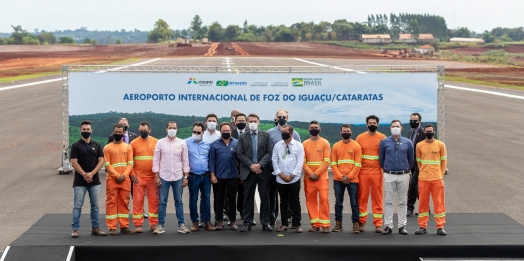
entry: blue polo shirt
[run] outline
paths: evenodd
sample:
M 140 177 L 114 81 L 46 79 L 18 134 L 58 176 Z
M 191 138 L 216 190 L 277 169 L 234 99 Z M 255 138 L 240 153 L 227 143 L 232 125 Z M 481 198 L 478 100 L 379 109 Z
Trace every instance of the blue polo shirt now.
M 401 171 L 410 170 L 413 164 L 414 160 L 414 151 L 413 146 L 411 140 L 408 139 L 401 136 L 398 141 L 395 141 L 392 136 L 388 137 L 380 141 L 379 155 L 379 159 L 381 168 L 385 171 Z
M 208 170 L 209 160 L 210 142 L 203 140 L 199 143 L 191 137 L 184 140 L 187 145 L 190 170 L 191 173 L 199 175 L 205 174 Z
M 238 139 L 231 138 L 228 147 L 221 138 L 211 143 L 209 162 L 209 171 L 215 174 L 216 178 L 224 179 L 233 178 L 238 178 L 239 174 L 237 166 L 238 166 L 237 151 Z

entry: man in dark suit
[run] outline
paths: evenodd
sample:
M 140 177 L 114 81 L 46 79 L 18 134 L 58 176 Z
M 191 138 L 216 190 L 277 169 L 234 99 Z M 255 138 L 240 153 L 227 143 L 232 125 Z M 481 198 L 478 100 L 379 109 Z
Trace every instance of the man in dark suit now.
M 134 139 L 138 137 L 139 136 L 135 133 L 128 131 L 129 127 L 129 124 L 127 119 L 125 118 L 121 118 L 118 123 L 123 125 L 124 127 L 124 135 L 122 139 L 124 143 L 130 144 Z M 114 138 L 112 133 L 108 138 L 108 144 L 114 141 Z
M 249 131 L 246 127 L 247 117 L 245 114 L 238 112 L 238 113 L 234 115 L 235 119 L 234 125 L 237 127 L 232 130 L 231 135 L 232 137 L 238 140 L 240 135 L 245 132 Z M 241 219 L 244 220 L 243 212 L 244 198 L 244 192 L 242 180 L 239 179 L 239 183 L 237 187 L 237 210 L 240 214 L 241 215 Z
M 271 231 L 273 230 L 269 223 L 269 196 L 271 172 L 273 171 L 270 165 L 272 154 L 272 142 L 268 133 L 258 129 L 260 121 L 258 115 L 254 114 L 248 115 L 249 131 L 241 134 L 238 140 L 237 152 L 240 163 L 240 178 L 243 182 L 244 192 L 244 202 L 243 211 L 244 220 L 241 232 L 246 232 L 251 230 L 254 214 L 254 202 L 256 186 L 258 185 L 258 189 L 261 202 L 260 207 L 260 221 L 264 231 Z
M 411 176 L 408 193 L 407 210 L 407 216 L 412 216 L 414 213 L 415 204 L 417 200 L 418 196 L 418 180 L 419 170 L 416 160 L 411 169 Z M 411 114 L 410 119 L 410 125 L 411 129 L 408 133 L 408 138 L 412 141 L 414 148 L 414 153 L 415 160 L 417 156 L 416 151 L 416 144 L 420 142 L 425 140 L 424 130 L 421 126 L 421 115 L 416 112 Z

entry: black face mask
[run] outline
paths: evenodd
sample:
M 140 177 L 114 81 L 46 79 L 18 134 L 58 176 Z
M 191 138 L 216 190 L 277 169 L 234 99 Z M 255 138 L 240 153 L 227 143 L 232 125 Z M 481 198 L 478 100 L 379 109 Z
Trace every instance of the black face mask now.
M 128 129 L 128 126 L 124 126 L 124 131 L 125 133 Z
M 340 135 L 344 138 L 342 139 L 350 139 L 351 135 L 351 133 L 343 133 Z
M 278 125 L 278 121 L 276 119 L 274 123 L 275 123 L 275 127 L 276 126 Z
M 140 132 L 141 137 L 144 139 L 145 139 L 149 136 L 149 132 Z
M 221 137 L 224 139 L 229 139 L 231 135 L 231 133 L 221 133 Z
M 91 136 L 91 132 L 81 132 L 81 136 L 86 139 L 90 137 Z
M 237 122 L 236 127 L 241 130 L 245 129 L 246 125 L 246 123 L 238 123 Z
M 113 134 L 114 140 L 117 141 L 121 141 L 123 136 L 125 135 L 122 134 Z
M 281 133 L 282 139 L 285 140 L 289 139 L 291 136 L 291 134 L 289 133 Z
M 378 126 L 373 125 L 369 125 L 371 126 L 368 126 L 368 130 L 371 132 L 375 132 L 377 130 Z
M 432 139 L 434 137 L 434 133 L 432 132 L 430 133 L 425 133 L 426 138 L 428 139 Z
M 417 128 L 419 127 L 419 123 L 418 121 L 410 120 L 410 127 L 413 128 Z
M 281 127 L 282 126 L 286 125 L 287 121 L 286 119 L 278 119 L 278 123 Z
M 320 130 L 318 129 L 313 129 L 309 130 L 309 133 L 313 136 L 318 136 L 320 132 Z

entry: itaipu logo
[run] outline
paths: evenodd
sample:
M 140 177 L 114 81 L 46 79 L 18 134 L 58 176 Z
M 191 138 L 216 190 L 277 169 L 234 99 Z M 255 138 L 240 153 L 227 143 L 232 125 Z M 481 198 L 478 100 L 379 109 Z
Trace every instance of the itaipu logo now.
M 196 78 L 189 78 L 189 82 L 188 80 L 187 84 L 198 84 L 198 81 L 197 83 Z
M 300 87 L 304 86 L 304 82 L 303 78 L 292 78 L 292 85 L 295 87 Z
M 216 86 L 227 86 L 229 85 L 229 81 L 227 80 L 219 80 L 216 82 Z
M 314 86 L 322 86 L 322 78 L 292 78 L 292 83 L 293 87 Z
M 197 81 L 197 79 L 195 78 L 189 78 L 189 81 L 187 83 L 188 85 L 192 84 L 202 86 L 213 86 L 211 85 L 215 82 L 211 81 Z

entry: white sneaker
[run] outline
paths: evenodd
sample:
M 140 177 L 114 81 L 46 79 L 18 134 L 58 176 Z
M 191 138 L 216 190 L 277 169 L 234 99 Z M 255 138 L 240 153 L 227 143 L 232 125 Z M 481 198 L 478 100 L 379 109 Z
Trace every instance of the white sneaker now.
M 176 232 L 181 233 L 185 234 L 186 233 L 190 233 L 190 231 L 186 228 L 185 224 L 181 224 L 179 227 L 178 231 Z
M 165 230 L 162 225 L 158 225 L 153 232 L 155 234 L 161 234 L 165 233 Z

